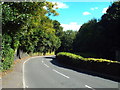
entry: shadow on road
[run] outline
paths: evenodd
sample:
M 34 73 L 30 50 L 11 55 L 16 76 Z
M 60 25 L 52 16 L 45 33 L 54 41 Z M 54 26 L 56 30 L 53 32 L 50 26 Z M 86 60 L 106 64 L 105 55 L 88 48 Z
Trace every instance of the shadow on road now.
M 120 80 L 118 78 L 109 76 L 110 75 L 105 75 L 100 73 L 89 71 L 77 68 L 71 66 L 58 62 L 58 60 L 54 57 L 46 57 L 44 58 L 51 59 L 52 59 L 50 62 L 55 65 L 59 67 L 70 69 L 80 73 L 86 74 L 99 77 L 106 79 L 108 79 L 114 81 L 120 82 Z
M 55 59 L 55 56 L 47 56 L 43 58 L 50 59 Z

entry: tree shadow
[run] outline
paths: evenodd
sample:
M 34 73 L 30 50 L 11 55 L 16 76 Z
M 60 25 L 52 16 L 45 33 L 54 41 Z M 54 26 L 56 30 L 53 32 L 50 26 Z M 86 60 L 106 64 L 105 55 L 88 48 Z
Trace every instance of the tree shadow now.
M 55 59 L 55 56 L 46 56 L 43 58 L 50 59 Z
M 74 67 L 73 67 L 69 65 L 64 64 L 60 62 L 54 57 L 44 57 L 47 58 L 52 59 L 50 62 L 55 65 L 59 67 L 65 68 L 76 71 L 77 72 L 85 74 L 94 76 L 99 77 L 106 79 L 112 80 L 113 81 L 120 82 L 120 78 L 107 75 L 101 73 L 90 71 L 87 70 Z

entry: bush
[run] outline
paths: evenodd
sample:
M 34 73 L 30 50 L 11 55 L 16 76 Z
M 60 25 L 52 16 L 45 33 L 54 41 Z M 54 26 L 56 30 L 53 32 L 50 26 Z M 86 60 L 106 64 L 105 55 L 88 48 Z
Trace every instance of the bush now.
M 60 60 L 58 61 L 65 63 L 70 63 L 68 64 L 73 65 L 73 63 L 78 64 L 79 63 L 79 59 L 80 60 L 84 57 L 70 53 L 66 52 L 61 52 L 59 53 L 58 53 L 56 57 L 58 57 L 56 58 Z
M 70 53 L 66 52 L 61 52 L 56 55 L 58 56 L 64 56 L 68 57 L 72 59 L 82 59 L 84 57 Z
M 11 48 L 6 48 L 8 47 L 4 48 L 4 50 L 2 50 L 2 67 L 3 71 L 8 69 L 11 68 L 14 60 L 14 50 Z
M 70 53 L 65 52 L 61 52 L 57 54 L 56 57 L 56 58 L 59 62 L 65 64 L 63 65 L 69 66 L 74 68 L 83 69 L 88 71 L 99 72 L 99 73 L 106 74 L 111 76 L 115 76 L 119 77 L 120 75 L 119 71 L 120 69 L 120 62 L 116 61 L 109 60 L 105 59 L 89 58 L 85 58 L 81 56 Z
M 79 55 L 74 54 L 66 52 L 61 52 L 57 54 L 57 58 L 60 57 L 64 57 L 65 59 L 65 57 L 76 60 L 76 59 L 80 61 L 81 60 L 82 61 L 95 62 L 101 62 L 114 63 L 120 63 L 117 61 L 115 61 L 104 59 L 90 58 L 85 58 Z
M 2 38 L 2 61 L 1 59 L 2 63 L 1 61 L 2 69 L 2 71 L 6 70 L 12 67 L 12 66 L 14 59 L 14 51 L 11 47 L 11 44 L 12 40 L 11 36 L 7 35 L 9 34 L 4 34 Z

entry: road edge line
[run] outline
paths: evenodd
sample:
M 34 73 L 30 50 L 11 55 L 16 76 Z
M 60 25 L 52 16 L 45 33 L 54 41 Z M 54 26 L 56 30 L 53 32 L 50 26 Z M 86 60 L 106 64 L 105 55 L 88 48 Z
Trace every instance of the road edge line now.
M 23 88 L 25 88 L 25 79 L 24 75 L 26 75 L 24 73 L 25 69 L 24 71 L 25 65 L 25 63 L 30 60 L 30 58 L 26 60 L 23 64 Z
M 22 81 L 23 85 L 23 88 L 25 88 L 25 79 L 24 74 L 25 76 L 24 71 L 25 73 L 24 67 L 25 69 L 25 63 L 31 59 L 34 58 L 41 57 L 43 56 L 34 56 L 36 57 L 31 57 L 27 59 L 27 60 L 23 62 L 23 70 L 22 68 L 23 76 L 23 83 Z

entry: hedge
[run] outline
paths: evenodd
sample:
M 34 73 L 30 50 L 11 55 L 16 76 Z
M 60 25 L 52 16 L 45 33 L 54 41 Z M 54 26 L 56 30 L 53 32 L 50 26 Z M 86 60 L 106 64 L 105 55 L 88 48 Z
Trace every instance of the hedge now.
M 87 70 L 90 71 L 96 72 L 109 75 L 113 76 L 118 77 L 120 76 L 120 62 L 116 61 L 115 61 L 104 59 L 100 58 L 102 59 L 94 58 L 85 58 L 81 56 L 66 52 L 61 52 L 56 55 L 56 59 L 61 63 L 72 66 L 73 67 L 74 67 Z
M 14 50 L 11 48 L 6 48 L 6 50 L 2 50 L 2 70 L 4 71 L 11 68 L 13 64 L 14 60 Z
M 66 52 L 61 52 L 57 54 L 57 58 L 60 57 L 64 57 L 62 56 L 67 57 L 68 57 L 68 58 L 76 60 L 76 59 L 79 60 L 93 62 L 101 62 L 114 63 L 120 63 L 120 62 L 116 61 L 109 60 L 100 58 L 101 59 L 95 58 L 85 58 L 79 55 L 74 54 Z

